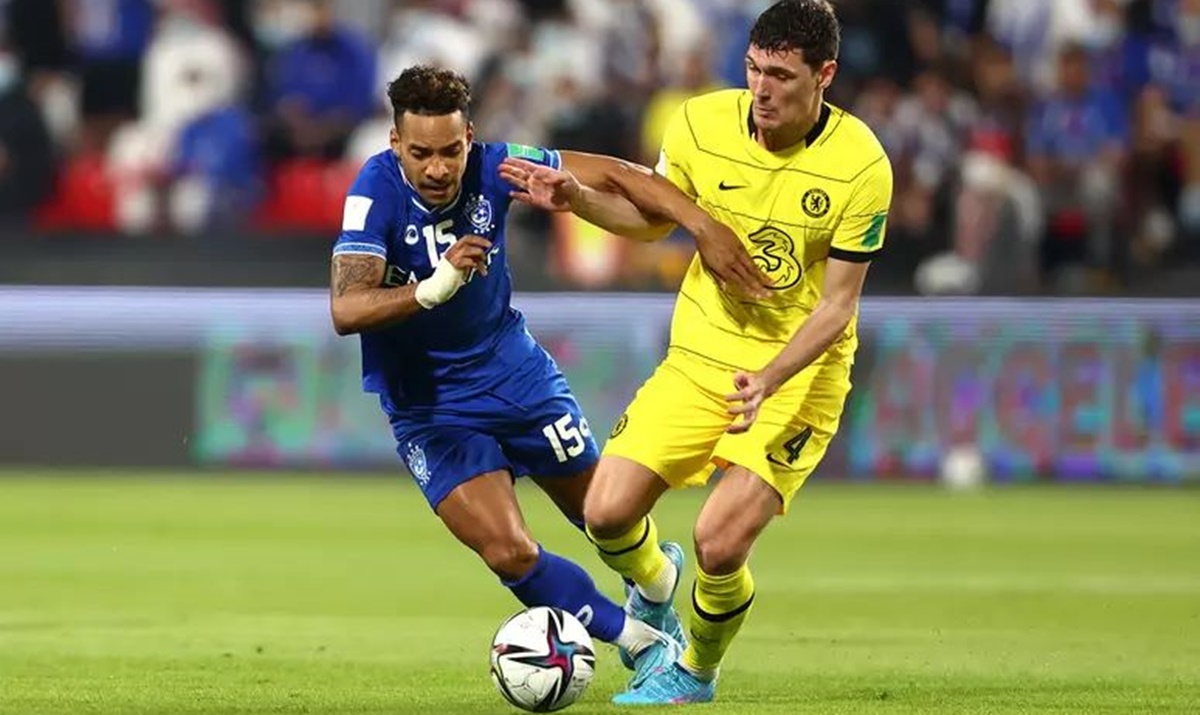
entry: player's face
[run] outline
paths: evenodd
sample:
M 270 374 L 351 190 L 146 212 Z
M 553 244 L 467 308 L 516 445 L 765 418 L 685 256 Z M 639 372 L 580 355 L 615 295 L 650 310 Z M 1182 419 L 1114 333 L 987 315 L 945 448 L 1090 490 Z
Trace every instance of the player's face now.
M 770 51 L 751 45 L 746 56 L 747 85 L 753 96 L 752 116 L 756 126 L 768 132 L 810 121 L 817 112 L 825 91 L 832 81 L 837 65 L 835 60 L 826 61 L 816 72 L 804 61 L 800 50 Z
M 465 169 L 473 134 L 472 127 L 460 111 L 451 114 L 431 116 L 405 113 L 397 126 L 391 129 L 391 146 L 399 158 L 403 172 L 411 185 L 415 187 L 425 203 L 434 206 L 447 203 L 457 195 Z

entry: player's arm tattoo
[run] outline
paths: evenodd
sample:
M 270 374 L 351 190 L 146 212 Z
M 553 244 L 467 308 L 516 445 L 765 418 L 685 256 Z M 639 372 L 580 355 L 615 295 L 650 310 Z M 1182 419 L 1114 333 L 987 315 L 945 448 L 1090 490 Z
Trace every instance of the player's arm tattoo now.
M 376 257 L 364 255 L 340 255 L 333 258 L 333 285 L 335 297 L 342 297 L 352 290 L 378 288 L 382 282 L 383 274 L 382 261 Z
M 386 269 L 386 262 L 377 256 L 350 254 L 342 254 L 333 257 L 331 281 L 331 315 L 335 329 L 341 336 L 379 328 L 405 320 L 422 309 L 415 296 L 416 283 L 398 287 L 383 286 Z

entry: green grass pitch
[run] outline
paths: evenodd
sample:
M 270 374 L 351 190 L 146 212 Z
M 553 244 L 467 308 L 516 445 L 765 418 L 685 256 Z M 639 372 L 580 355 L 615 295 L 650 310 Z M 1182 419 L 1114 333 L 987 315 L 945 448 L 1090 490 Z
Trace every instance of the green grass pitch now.
M 517 605 L 473 557 L 451 540 L 404 479 L 172 474 L 134 476 L 8 474 L 0 478 L 0 714 L 345 713 L 514 713 L 493 690 L 485 667 L 490 636 Z M 759 587 L 757 604 L 725 667 L 716 704 L 693 709 L 698 713 L 1200 713 L 1200 495 L 1193 491 L 1078 488 L 1004 488 L 960 496 L 921 486 L 857 486 L 814 483 L 801 492 L 791 514 L 770 529 L 752 559 Z M 619 590 L 580 536 L 554 514 L 542 495 L 522 487 L 527 516 L 544 543 L 581 561 L 614 594 Z M 625 681 L 614 651 L 604 646 L 595 682 L 571 714 L 616 713 L 607 700 Z M 686 540 L 703 493 L 670 494 L 658 512 L 663 536 Z

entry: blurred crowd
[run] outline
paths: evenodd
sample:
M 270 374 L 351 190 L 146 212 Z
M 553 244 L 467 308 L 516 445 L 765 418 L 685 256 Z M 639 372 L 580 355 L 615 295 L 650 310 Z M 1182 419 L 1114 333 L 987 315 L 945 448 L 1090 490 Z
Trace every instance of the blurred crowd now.
M 386 147 L 390 118 L 384 87 L 404 66 L 424 61 L 453 67 L 472 81 L 477 137 L 607 153 L 653 165 L 667 117 L 688 96 L 724 86 L 744 86 L 743 58 L 749 28 L 768 0 L 0 0 L 0 217 L 39 230 L 218 237 L 256 232 L 333 234 L 339 224 L 342 196 L 364 158 Z M 844 23 L 839 74 L 829 100 L 858 114 L 875 129 L 892 158 L 898 180 L 889 231 L 888 262 L 910 271 L 920 291 L 933 293 L 1118 290 L 1126 277 L 1195 259 L 1200 236 L 1200 0 L 833 0 Z M 543 263 L 564 284 L 587 287 L 675 286 L 691 252 L 683 237 L 634 250 L 569 217 L 523 216 L 527 259 Z

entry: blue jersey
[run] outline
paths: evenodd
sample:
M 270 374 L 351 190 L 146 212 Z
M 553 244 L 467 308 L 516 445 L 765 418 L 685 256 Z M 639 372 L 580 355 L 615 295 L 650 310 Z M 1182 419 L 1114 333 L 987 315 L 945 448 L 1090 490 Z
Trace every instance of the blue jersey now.
M 385 283 L 394 287 L 428 278 L 449 246 L 465 235 L 478 235 L 492 242 L 487 276 L 475 274 L 448 302 L 387 328 L 361 334 L 364 391 L 386 394 L 395 406 L 446 406 L 485 392 L 512 376 L 540 350 L 525 328 L 523 316 L 511 306 L 512 282 L 506 259 L 505 225 L 512 187 L 498 176 L 499 163 L 511 155 L 558 169 L 562 159 L 556 151 L 510 144 L 472 143 L 458 197 L 442 207 L 427 207 L 402 173 L 396 156 L 390 149 L 372 157 L 364 165 L 346 198 L 342 229 L 333 254 L 369 254 L 387 260 Z
M 406 180 L 391 150 L 368 159 L 346 198 L 342 230 L 333 254 L 375 255 L 387 261 L 385 284 L 398 286 L 428 278 L 446 250 L 464 235 L 478 235 L 491 241 L 488 276 L 475 275 L 447 302 L 390 327 L 361 334 L 364 390 L 378 393 L 397 443 L 397 450 L 433 509 L 458 486 L 482 474 L 504 469 L 514 476 L 573 477 L 593 467 L 599 454 L 586 419 L 556 364 L 526 330 L 523 317 L 510 304 L 512 284 L 507 264 L 504 226 L 510 202 L 510 186 L 499 177 L 498 166 L 506 156 L 516 156 L 556 168 L 562 163 L 558 152 L 516 145 L 474 143 L 471 147 L 459 195 L 444 207 L 427 207 Z

